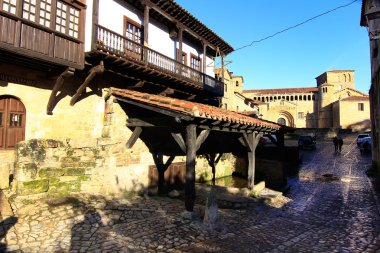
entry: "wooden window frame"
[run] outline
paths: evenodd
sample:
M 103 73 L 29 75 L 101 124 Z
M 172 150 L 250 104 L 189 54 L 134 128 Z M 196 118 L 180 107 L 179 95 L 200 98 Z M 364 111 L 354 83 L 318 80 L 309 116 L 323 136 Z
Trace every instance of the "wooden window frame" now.
M 364 103 L 358 103 L 358 111 L 364 111 Z
M 191 53 L 190 54 L 190 66 L 191 68 L 201 72 L 202 65 L 202 61 L 200 57 L 195 55 Z M 195 68 L 195 66 L 193 66 L 193 60 L 197 60 L 199 63 L 199 68 Z
M 3 9 L 3 6 L 4 0 L 0 0 L 0 11 L 2 11 L 10 15 L 17 16 L 19 12 L 20 6 L 20 0 L 16 0 L 16 4 L 15 9 L 16 7 L 15 13 L 12 13 L 8 11 Z
M 177 62 L 183 63 L 182 64 L 187 66 L 187 53 L 182 51 L 182 57 L 184 58 L 184 62 L 180 61 L 179 60 L 179 50 L 177 47 L 176 54 L 176 58 Z
M 140 45 L 143 45 L 144 41 L 144 29 L 143 25 L 142 25 L 131 19 L 126 16 L 124 16 L 123 19 L 123 36 L 126 37 L 127 27 L 127 23 L 129 23 L 136 27 L 140 29 L 141 33 L 140 38 Z M 136 43 L 135 39 L 131 39 L 132 41 Z M 135 30 L 133 35 L 135 36 Z
M 304 112 L 298 112 L 297 115 L 298 120 L 299 119 L 303 119 L 304 117 Z

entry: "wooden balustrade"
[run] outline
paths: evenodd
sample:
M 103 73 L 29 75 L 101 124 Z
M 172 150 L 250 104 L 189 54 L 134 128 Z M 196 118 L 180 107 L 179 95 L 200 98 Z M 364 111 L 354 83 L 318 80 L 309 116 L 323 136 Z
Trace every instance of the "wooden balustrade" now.
M 199 71 L 174 60 L 171 58 L 133 41 L 104 27 L 97 25 L 96 34 L 97 42 L 96 40 L 97 50 L 103 50 L 117 56 L 139 61 L 151 67 L 186 80 L 203 87 L 207 90 L 211 91 L 219 95 L 223 95 L 223 86 L 221 82 Z

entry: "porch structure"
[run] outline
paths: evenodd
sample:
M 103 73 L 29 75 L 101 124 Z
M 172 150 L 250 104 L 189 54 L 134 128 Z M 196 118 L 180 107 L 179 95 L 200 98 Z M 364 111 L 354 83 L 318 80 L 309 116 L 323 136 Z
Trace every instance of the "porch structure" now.
M 260 138 L 263 133 L 274 133 L 280 129 L 280 125 L 254 118 L 238 113 L 203 104 L 129 90 L 110 88 L 110 94 L 114 96 L 128 115 L 127 127 L 133 130 L 133 134 L 127 142 L 127 147 L 132 148 L 138 137 L 146 144 L 153 156 L 159 175 L 158 186 L 159 192 L 162 191 L 164 172 L 176 156 L 186 156 L 185 206 L 187 211 L 193 211 L 195 196 L 195 169 L 196 155 L 206 155 L 215 174 L 215 164 L 218 159 L 217 154 L 233 152 L 247 152 L 249 164 L 248 169 L 248 187 L 252 188 L 254 184 L 255 168 L 255 150 Z M 165 163 L 162 156 L 170 157 Z

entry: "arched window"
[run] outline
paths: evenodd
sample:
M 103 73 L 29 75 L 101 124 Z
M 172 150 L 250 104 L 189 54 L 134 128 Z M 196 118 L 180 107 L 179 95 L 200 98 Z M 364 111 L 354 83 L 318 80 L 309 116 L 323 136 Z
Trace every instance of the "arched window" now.
M 314 102 L 315 98 L 315 95 L 312 95 L 312 99 Z
M 289 101 L 289 96 L 286 96 L 286 100 Z
M 299 100 L 302 101 L 302 95 L 299 95 Z
M 305 101 L 307 100 L 307 96 L 305 94 L 303 97 L 304 102 Z
M 311 96 L 309 94 L 308 96 L 308 101 L 310 101 L 311 100 Z
M 293 101 L 293 96 L 290 96 L 290 101 Z
M 282 125 L 286 125 L 286 120 L 285 119 L 281 117 L 281 119 L 280 117 L 277 121 L 277 123 Z

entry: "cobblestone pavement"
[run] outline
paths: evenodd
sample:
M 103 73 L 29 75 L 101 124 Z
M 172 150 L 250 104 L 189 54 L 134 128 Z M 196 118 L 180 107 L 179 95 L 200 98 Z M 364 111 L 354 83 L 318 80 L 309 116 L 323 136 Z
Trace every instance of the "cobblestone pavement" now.
M 332 143 L 319 143 L 316 151 L 302 151 L 303 159 L 299 175 L 286 195 L 291 201 L 279 208 L 260 203 L 241 209 L 219 209 L 219 221 L 214 229 L 204 226 L 201 221 L 203 206 L 198 203 L 194 212 L 200 216 L 190 220 L 183 217 L 184 205 L 183 200 L 160 197 L 143 197 L 131 196 L 123 199 L 107 197 L 80 195 L 58 199 L 35 201 L 31 199 L 15 199 L 13 206 L 16 210 L 16 219 L 4 219 L 3 226 L 0 230 L 0 245 L 7 243 L 7 251 L 12 252 L 234 252 L 380 252 L 380 216 L 377 198 L 372 189 L 371 182 L 365 173 L 371 162 L 370 156 L 361 156 L 352 137 L 345 140 L 342 154 L 334 154 Z

